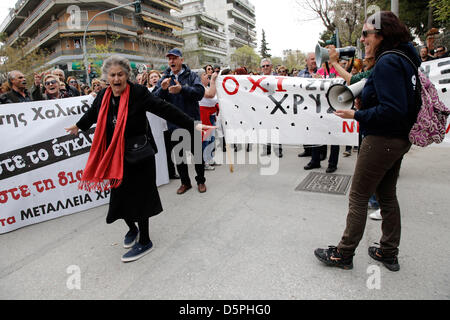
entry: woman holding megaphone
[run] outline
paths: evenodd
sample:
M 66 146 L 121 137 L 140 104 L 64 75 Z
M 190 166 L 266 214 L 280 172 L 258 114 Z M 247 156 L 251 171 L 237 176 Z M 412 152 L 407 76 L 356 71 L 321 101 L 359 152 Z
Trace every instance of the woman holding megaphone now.
M 346 269 L 353 269 L 353 255 L 363 235 L 367 218 L 368 200 L 372 194 L 376 193 L 381 208 L 382 224 L 382 235 L 379 247 L 371 246 L 368 251 L 370 257 L 381 262 L 391 271 L 398 271 L 400 268 L 397 256 L 399 251 L 400 235 L 400 210 L 396 194 L 396 186 L 403 157 L 409 150 L 411 145 L 408 135 L 416 119 L 418 109 L 415 92 L 418 80 L 416 74 L 421 62 L 413 45 L 409 42 L 412 38 L 408 28 L 391 12 L 384 11 L 372 15 L 365 22 L 360 40 L 365 46 L 366 57 L 375 57 L 376 61 L 372 72 L 368 78 L 361 95 L 361 105 L 359 110 L 337 110 L 334 114 L 344 119 L 354 119 L 359 121 L 362 141 L 355 169 L 349 197 L 349 207 L 346 228 L 339 244 L 325 249 L 316 249 L 314 253 L 319 260 L 329 265 Z M 392 52 L 393 49 L 398 50 L 401 54 Z

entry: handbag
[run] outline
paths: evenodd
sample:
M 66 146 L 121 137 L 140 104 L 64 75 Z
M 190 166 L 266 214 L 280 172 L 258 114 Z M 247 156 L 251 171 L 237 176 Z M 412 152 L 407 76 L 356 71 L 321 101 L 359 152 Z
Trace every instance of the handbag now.
M 124 155 L 125 161 L 131 164 L 135 164 L 140 162 L 150 157 L 155 155 L 155 151 L 152 146 L 149 135 L 145 134 L 131 137 L 127 138 L 125 145 L 125 150 Z M 149 128 L 148 121 L 147 123 L 147 133 Z

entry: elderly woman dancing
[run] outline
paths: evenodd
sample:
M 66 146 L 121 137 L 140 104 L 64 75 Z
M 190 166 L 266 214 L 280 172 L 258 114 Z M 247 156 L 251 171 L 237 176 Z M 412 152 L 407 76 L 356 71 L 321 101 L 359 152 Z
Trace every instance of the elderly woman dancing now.
M 135 261 L 149 252 L 153 247 L 149 234 L 149 218 L 163 211 L 156 183 L 155 155 L 157 148 L 148 123 L 146 112 L 151 112 L 183 128 L 188 129 L 190 134 L 194 133 L 194 120 L 172 105 L 152 95 L 146 87 L 131 83 L 129 79 L 131 68 L 128 60 L 118 55 L 113 55 L 104 61 L 102 71 L 110 84 L 108 88 L 101 90 L 98 94 L 91 107 L 76 124 L 65 129 L 72 134 L 77 134 L 79 130 L 88 130 L 93 124 L 97 123 L 94 138 L 87 163 L 79 187 L 88 191 L 111 190 L 109 206 L 106 222 L 111 223 L 119 219 L 124 219 L 129 228 L 124 240 L 124 248 L 132 248 L 121 258 L 123 262 Z M 131 148 L 141 145 L 145 146 L 144 155 L 136 159 Z M 195 127 L 199 131 L 213 128 L 198 123 Z M 132 145 L 130 150 L 130 141 Z

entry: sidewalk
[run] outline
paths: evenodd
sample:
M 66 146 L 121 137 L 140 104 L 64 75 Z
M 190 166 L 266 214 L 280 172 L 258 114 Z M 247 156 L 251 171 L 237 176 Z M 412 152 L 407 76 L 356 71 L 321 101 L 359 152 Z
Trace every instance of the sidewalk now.
M 414 146 L 404 159 L 398 185 L 398 195 L 402 212 L 402 238 L 399 257 L 401 269 L 398 273 L 391 272 L 367 255 L 367 247 L 380 240 L 380 221 L 367 220 L 366 231 L 354 258 L 354 269 L 350 271 L 326 267 L 315 258 L 313 252 L 315 248 L 338 244 L 345 226 L 349 195 L 337 195 L 294 191 L 309 172 L 302 169 L 309 159 L 296 157 L 302 149 L 285 146 L 278 174 L 266 176 L 260 174 L 259 165 L 235 165 L 231 174 L 228 165 L 217 166 L 215 171 L 206 171 L 208 192 L 201 194 L 194 187 L 182 196 L 176 195 L 180 180 L 172 180 L 170 184 L 160 187 L 160 191 L 164 212 L 150 220 L 150 234 L 155 250 L 136 262 L 125 264 L 119 260 L 126 251 L 121 244 L 127 228 L 121 220 L 107 226 L 105 221 L 107 206 L 101 207 L 26 227 L 0 236 L 0 299 L 289 299 L 450 299 L 450 258 L 448 254 L 448 245 L 450 241 L 450 149 L 437 147 L 421 149 Z M 343 158 L 341 148 L 337 174 L 352 175 L 356 156 Z M 73 270 L 80 270 L 80 289 L 68 289 Z M 377 272 L 379 276 L 380 289 L 369 289 Z M 322 161 L 322 168 L 313 171 L 325 172 L 327 161 Z M 191 178 L 195 183 L 193 167 L 190 167 Z

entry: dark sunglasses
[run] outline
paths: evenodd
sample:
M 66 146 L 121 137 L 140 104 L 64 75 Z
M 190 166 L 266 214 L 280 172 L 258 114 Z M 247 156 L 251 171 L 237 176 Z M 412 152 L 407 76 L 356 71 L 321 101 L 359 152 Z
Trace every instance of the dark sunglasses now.
M 55 84 L 58 82 L 56 80 L 52 80 L 50 81 L 46 81 L 45 84 L 46 86 Z
M 363 30 L 362 32 L 362 36 L 365 38 L 367 38 L 369 34 L 375 34 L 379 33 L 379 30 Z
M 435 53 L 440 53 L 446 51 L 442 49 L 438 49 L 440 50 L 436 50 Z
M 75 80 L 70 80 L 69 83 L 77 83 L 77 81 Z
M 264 66 L 260 66 L 263 68 L 270 67 L 272 65 L 262 65 Z

